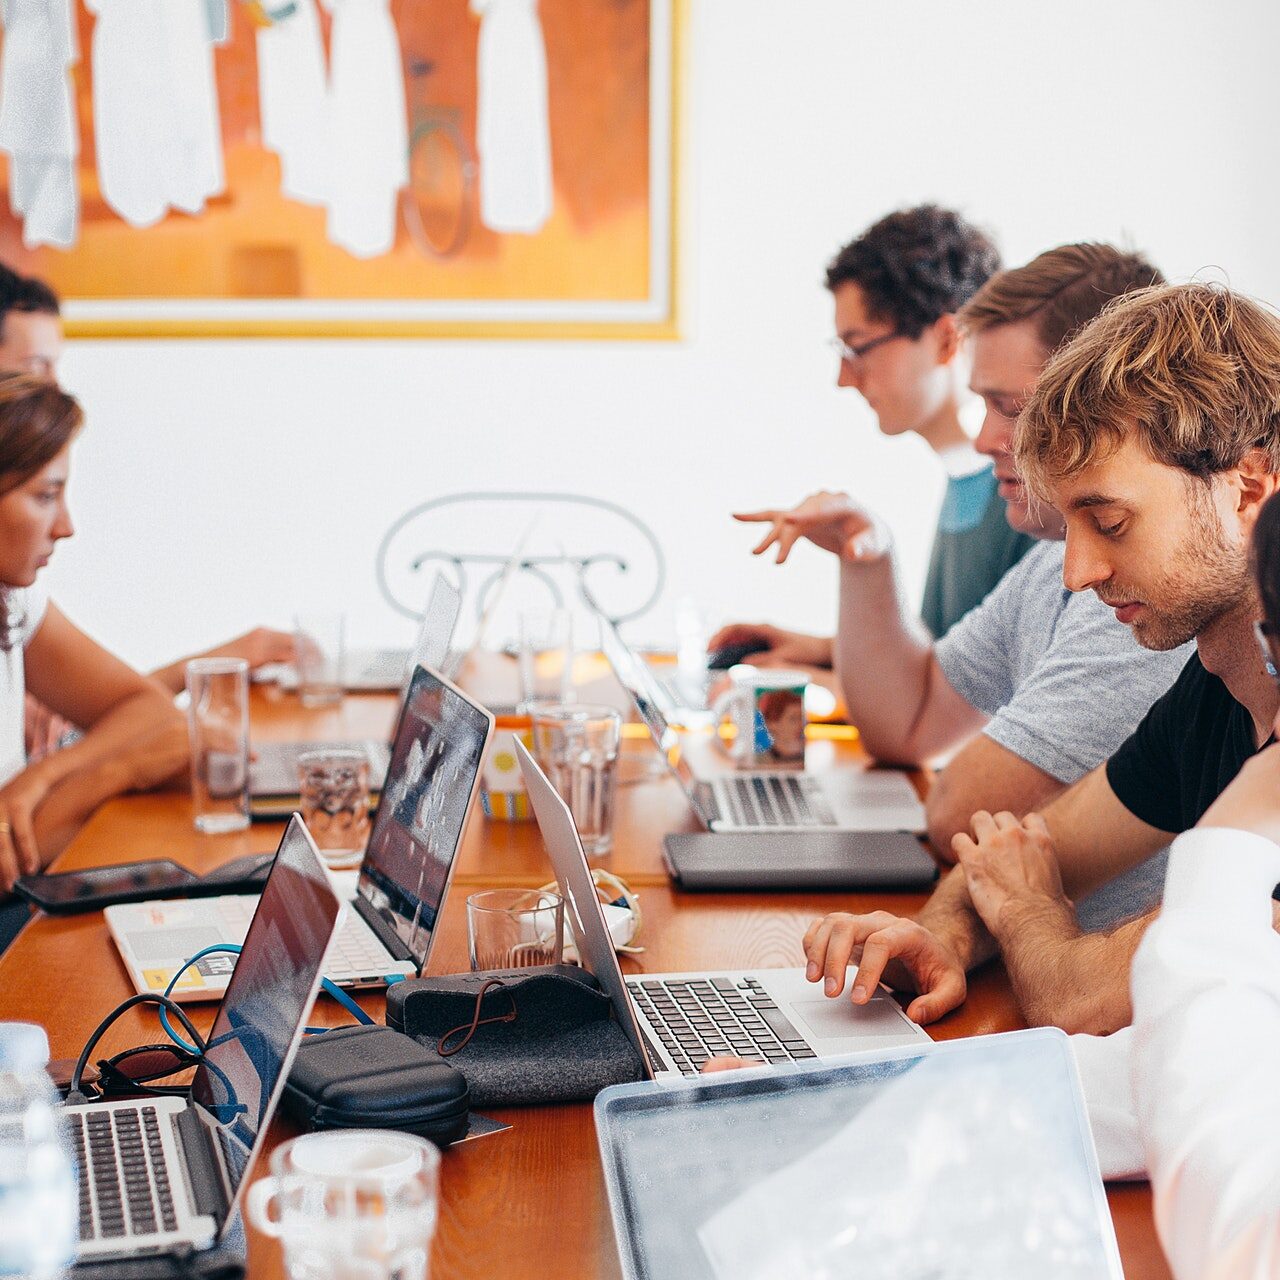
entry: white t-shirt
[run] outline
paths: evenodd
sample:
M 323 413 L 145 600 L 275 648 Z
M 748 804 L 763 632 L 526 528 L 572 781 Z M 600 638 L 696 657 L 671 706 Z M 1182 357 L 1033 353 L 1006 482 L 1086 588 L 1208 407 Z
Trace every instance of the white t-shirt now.
M 27 766 L 24 734 L 25 648 L 43 622 L 48 603 L 48 592 L 38 584 L 30 588 L 14 588 L 5 593 L 4 605 L 12 625 L 13 645 L 7 650 L 0 650 L 0 786 L 7 782 Z

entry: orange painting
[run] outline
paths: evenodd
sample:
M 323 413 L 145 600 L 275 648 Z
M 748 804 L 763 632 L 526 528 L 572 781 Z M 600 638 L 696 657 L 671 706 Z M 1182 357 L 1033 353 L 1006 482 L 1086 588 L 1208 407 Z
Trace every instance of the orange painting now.
M 206 333 L 437 333 L 670 335 L 673 315 L 674 18 L 670 0 L 540 0 L 538 7 L 546 53 L 552 190 L 550 215 L 533 234 L 498 233 L 483 224 L 478 193 L 485 171 L 476 161 L 478 19 L 465 0 L 391 0 L 404 72 L 410 183 L 400 194 L 391 249 L 364 259 L 331 242 L 325 209 L 282 194 L 280 157 L 262 143 L 256 29 L 247 6 L 233 1 L 228 41 L 213 50 L 226 186 L 195 215 L 170 210 L 155 226 L 131 227 L 101 195 L 93 114 L 94 13 L 77 3 L 80 60 L 71 69 L 79 139 L 79 241 L 70 249 L 22 246 L 22 221 L 9 212 L 7 165 L 1 165 L 0 257 L 51 282 L 67 302 L 68 328 L 81 334 Z M 328 51 L 332 19 L 320 5 L 321 33 Z M 655 183 L 654 158 L 665 167 Z

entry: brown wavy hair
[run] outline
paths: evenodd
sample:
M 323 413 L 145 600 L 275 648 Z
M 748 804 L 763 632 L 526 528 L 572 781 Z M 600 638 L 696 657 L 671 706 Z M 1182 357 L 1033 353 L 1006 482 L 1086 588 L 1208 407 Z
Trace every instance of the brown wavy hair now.
M 1044 499 L 1053 483 L 1105 459 L 1133 433 L 1152 459 L 1204 480 L 1238 465 L 1250 449 L 1263 449 L 1273 470 L 1280 470 L 1280 319 L 1257 302 L 1218 284 L 1193 283 L 1146 289 L 1116 300 L 1047 363 L 1019 419 L 1013 447 L 1016 464 L 1030 491 Z
M 1091 321 L 1109 301 L 1125 293 L 1165 282 L 1160 270 L 1139 253 L 1123 251 L 1105 243 L 1085 242 L 1060 246 L 1044 252 L 1023 266 L 999 272 L 986 282 L 959 312 L 960 326 L 971 334 L 1001 325 L 1032 319 L 1038 340 L 1046 353 L 1055 351 L 1068 336 Z
M 75 436 L 83 424 L 83 412 L 78 402 L 49 379 L 28 372 L 0 373 L 0 496 L 17 489 L 50 462 Z M 13 612 L 11 590 L 0 586 L 0 649 L 9 650 L 16 641 L 16 632 L 25 620 Z

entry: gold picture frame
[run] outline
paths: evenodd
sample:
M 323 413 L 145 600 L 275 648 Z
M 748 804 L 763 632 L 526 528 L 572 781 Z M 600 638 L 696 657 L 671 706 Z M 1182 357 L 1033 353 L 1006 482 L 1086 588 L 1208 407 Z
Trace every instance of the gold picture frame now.
M 17 268 L 49 280 L 62 296 L 67 335 L 88 338 L 277 338 L 606 339 L 671 341 L 679 338 L 680 128 L 686 0 L 539 0 L 548 54 L 555 212 L 544 229 L 530 236 L 499 236 L 475 224 L 471 242 L 453 257 L 429 258 L 407 233 L 408 213 L 401 209 L 393 251 L 377 259 L 358 261 L 324 240 L 324 210 L 295 204 L 278 192 L 278 160 L 256 134 L 256 81 L 247 85 L 254 33 L 242 8 L 234 5 L 230 39 L 215 51 L 227 188 L 198 214 L 171 213 L 151 227 L 133 228 L 105 205 L 97 187 L 93 142 L 93 18 L 79 8 L 80 61 L 71 70 L 83 142 L 79 166 L 82 207 L 81 239 L 72 250 L 23 247 L 21 223 L 0 199 L 0 256 Z M 475 134 L 474 49 L 478 25 L 465 0 L 392 0 L 407 69 L 425 51 L 438 58 L 437 85 L 468 142 Z M 605 121 L 614 150 L 601 150 Z M 411 139 L 417 107 L 409 101 Z

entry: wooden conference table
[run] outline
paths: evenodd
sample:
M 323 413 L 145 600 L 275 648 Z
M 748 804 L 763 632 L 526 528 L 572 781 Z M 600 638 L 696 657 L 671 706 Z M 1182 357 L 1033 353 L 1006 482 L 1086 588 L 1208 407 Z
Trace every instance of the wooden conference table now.
M 490 1112 L 514 1128 L 449 1151 L 442 1165 L 441 1217 L 432 1261 L 437 1280 L 547 1276 L 562 1280 L 596 1280 L 620 1275 L 589 1104 L 504 1110 Z M 641 891 L 643 955 L 622 961 L 628 972 L 800 965 L 800 938 L 812 917 L 834 910 L 918 910 L 921 894 L 679 894 L 670 887 L 661 863 L 660 840 L 667 831 L 694 829 L 680 791 L 654 767 L 657 757 L 645 740 L 629 734 L 624 746 L 613 852 L 607 866 Z M 47 1028 L 54 1058 L 75 1057 L 101 1016 L 133 993 L 100 914 L 34 919 L 0 960 L 0 1020 L 36 1021 Z M 273 848 L 283 827 L 257 823 L 247 832 L 215 837 L 198 835 L 192 827 L 189 795 L 177 791 L 117 799 L 98 811 L 54 866 L 62 870 L 151 857 L 169 857 L 200 873 L 242 853 Z M 465 893 L 477 886 L 544 883 L 552 877 L 535 825 L 490 823 L 477 812 L 466 838 L 430 965 L 431 972 L 455 972 L 466 967 Z M 251 711 L 255 738 L 330 740 L 388 735 L 395 709 L 390 696 L 348 696 L 339 708 L 305 712 L 292 695 L 255 688 Z M 1169 1280 L 1155 1235 L 1149 1189 L 1144 1185 L 1113 1185 L 1107 1192 L 1128 1280 Z M 939 1039 L 1009 1030 L 1023 1026 L 1002 972 L 994 964 L 975 975 L 965 1006 L 929 1029 Z M 151 1015 L 134 1009 L 103 1044 L 100 1056 L 156 1038 Z M 256 1280 L 284 1275 L 278 1245 L 250 1231 L 249 1274 Z M 833 756 L 856 756 L 856 745 L 834 729 L 815 749 Z M 338 1025 L 350 1020 L 334 1002 L 321 997 L 310 1021 Z M 187 1006 L 203 1031 L 212 1020 L 212 1006 Z M 274 1122 L 271 1146 L 295 1132 L 287 1121 Z M 383 1008 L 381 996 L 365 996 L 360 1001 L 376 1018 Z

